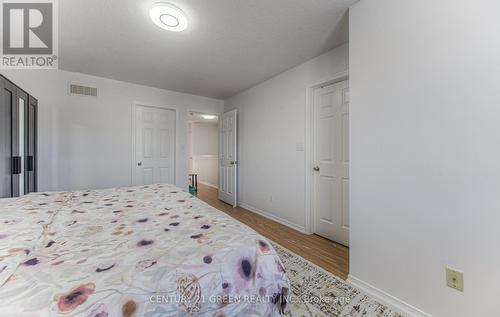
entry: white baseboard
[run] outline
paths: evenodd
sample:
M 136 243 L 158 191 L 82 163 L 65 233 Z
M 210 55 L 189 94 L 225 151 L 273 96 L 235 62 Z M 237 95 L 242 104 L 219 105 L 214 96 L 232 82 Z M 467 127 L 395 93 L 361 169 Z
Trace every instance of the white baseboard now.
M 213 188 L 218 189 L 218 186 L 207 182 L 199 181 L 197 182 L 199 183 Z
M 270 213 L 257 208 L 245 203 L 239 201 L 238 205 L 243 208 L 255 213 L 284 225 L 296 230 L 302 233 L 308 234 L 303 226 L 300 226 L 293 223 L 289 221 L 271 214 Z
M 348 276 L 347 282 L 356 288 L 362 291 L 371 296 L 379 301 L 388 305 L 394 308 L 399 311 L 405 315 L 417 317 L 432 317 L 432 315 L 428 314 L 417 308 L 391 295 L 384 291 L 379 289 L 364 281 L 350 274 Z

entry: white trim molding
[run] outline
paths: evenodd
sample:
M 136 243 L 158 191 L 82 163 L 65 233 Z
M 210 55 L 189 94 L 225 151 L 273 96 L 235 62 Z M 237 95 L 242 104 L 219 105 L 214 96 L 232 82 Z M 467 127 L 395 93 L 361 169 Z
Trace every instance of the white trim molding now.
M 197 182 L 206 186 L 212 187 L 213 188 L 218 189 L 218 186 L 207 182 L 201 181 L 199 181 Z
M 349 79 L 349 69 L 335 74 L 328 78 L 306 87 L 306 98 L 305 121 L 305 207 L 305 234 L 314 234 L 313 196 L 312 198 L 313 190 L 312 183 L 313 175 L 312 168 L 314 163 L 313 160 L 313 150 L 314 152 L 313 143 L 313 120 L 314 118 L 313 113 L 314 91 L 318 88 L 344 81 Z
M 386 304 L 399 311 L 405 315 L 417 317 L 431 317 L 433 316 L 423 311 L 388 293 L 375 287 L 368 283 L 350 274 L 348 276 L 347 283 L 360 290 L 381 302 Z
M 262 210 L 242 202 L 239 202 L 238 206 L 245 209 L 269 219 L 277 222 L 291 228 L 300 232 L 303 233 L 307 234 L 304 227 L 300 226 L 282 218 L 273 215 L 268 212 Z

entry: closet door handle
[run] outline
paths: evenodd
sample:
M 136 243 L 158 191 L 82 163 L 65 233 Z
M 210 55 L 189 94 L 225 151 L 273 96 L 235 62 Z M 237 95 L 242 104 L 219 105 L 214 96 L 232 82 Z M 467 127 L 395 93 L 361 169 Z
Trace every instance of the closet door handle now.
M 34 167 L 34 160 L 33 156 L 27 156 L 26 159 L 26 171 L 33 171 Z
M 19 156 L 16 156 L 12 157 L 12 173 L 13 175 L 17 175 L 21 174 L 21 157 Z

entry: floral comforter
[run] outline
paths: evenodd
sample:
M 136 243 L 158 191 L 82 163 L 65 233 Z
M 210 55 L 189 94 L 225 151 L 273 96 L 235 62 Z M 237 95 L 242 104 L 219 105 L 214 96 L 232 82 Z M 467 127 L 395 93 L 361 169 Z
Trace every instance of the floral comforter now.
M 290 286 L 282 264 L 270 243 L 251 229 L 176 187 L 169 184 L 87 191 L 39 193 L 32 194 L 16 199 L 0 200 L 0 316 L 81 316 L 88 317 L 125 316 L 211 316 L 278 316 L 283 312 Z

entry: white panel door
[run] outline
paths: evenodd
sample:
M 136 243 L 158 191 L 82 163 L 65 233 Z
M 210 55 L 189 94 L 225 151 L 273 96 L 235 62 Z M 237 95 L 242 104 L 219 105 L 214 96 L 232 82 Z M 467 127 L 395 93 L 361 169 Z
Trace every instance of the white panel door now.
M 219 199 L 235 207 L 237 206 L 237 110 L 233 110 L 222 115 L 219 121 Z
M 135 172 L 135 185 L 143 185 L 160 183 L 171 184 L 175 184 L 175 111 L 167 109 L 143 106 L 136 106 L 135 127 L 135 157 L 136 161 Z
M 315 233 L 345 245 L 349 246 L 349 95 L 348 80 L 340 83 L 316 89 L 314 95 L 314 168 L 314 220 Z

